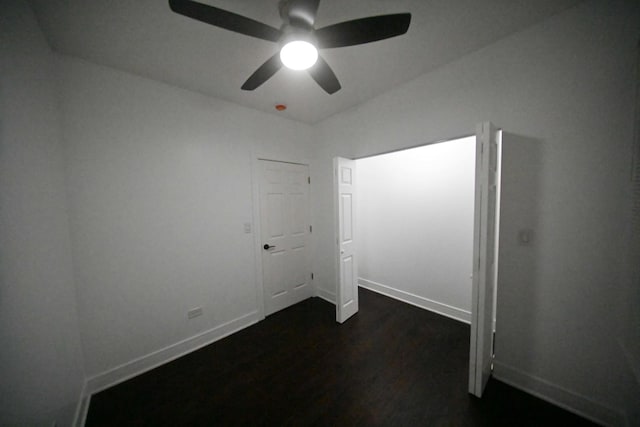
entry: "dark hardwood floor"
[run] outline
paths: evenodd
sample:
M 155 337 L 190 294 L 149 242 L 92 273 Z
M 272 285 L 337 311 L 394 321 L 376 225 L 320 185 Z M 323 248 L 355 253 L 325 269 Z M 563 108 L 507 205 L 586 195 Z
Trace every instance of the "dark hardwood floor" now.
M 162 425 L 183 426 L 250 425 L 413 426 L 545 426 L 549 425 L 590 426 L 590 422 L 492 379 L 482 400 L 467 394 L 469 337 L 469 326 L 371 292 L 360 289 L 360 313 L 342 325 L 336 324 L 334 306 L 318 298 L 313 298 L 271 316 L 262 322 L 186 356 L 92 396 L 86 426 Z

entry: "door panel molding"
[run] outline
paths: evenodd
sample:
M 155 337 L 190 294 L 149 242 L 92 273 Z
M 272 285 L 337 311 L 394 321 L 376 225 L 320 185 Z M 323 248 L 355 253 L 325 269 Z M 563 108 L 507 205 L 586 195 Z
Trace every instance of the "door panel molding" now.
M 355 219 L 356 212 L 355 208 L 357 200 L 355 176 L 356 161 L 337 157 L 334 160 L 334 196 L 336 256 L 336 320 L 340 323 L 344 322 L 358 311 L 358 278 L 357 257 L 355 245 Z

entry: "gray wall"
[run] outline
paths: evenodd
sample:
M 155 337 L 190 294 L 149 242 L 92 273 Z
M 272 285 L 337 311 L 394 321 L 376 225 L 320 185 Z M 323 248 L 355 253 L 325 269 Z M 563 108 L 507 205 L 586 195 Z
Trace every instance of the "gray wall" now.
M 261 302 L 256 297 L 256 261 L 254 257 L 254 234 L 244 232 L 244 223 L 253 224 L 252 157 L 259 154 L 282 158 L 307 158 L 311 131 L 309 126 L 224 102 L 101 66 L 65 57 L 59 57 L 63 122 L 68 169 L 67 180 L 81 331 L 90 391 L 96 390 L 195 348 L 206 342 L 258 320 Z M 187 320 L 187 310 L 202 306 L 203 316 Z
M 53 73 L 52 55 L 31 11 L 23 1 L 4 1 L 0 15 L 0 419 L 0 425 L 51 425 L 54 420 L 60 425 L 69 425 L 72 421 L 84 381 L 83 363 L 78 326 L 65 188 L 60 122 Z
M 243 232 L 244 222 L 254 222 L 251 158 L 258 153 L 276 158 L 311 158 L 315 281 L 325 296 L 335 293 L 331 161 L 334 156 L 360 157 L 474 132 L 476 122 L 490 120 L 505 129 L 504 174 L 498 320 L 497 372 L 504 379 L 605 422 L 619 423 L 634 386 L 630 372 L 637 354 L 622 358 L 617 333 L 630 330 L 615 314 L 622 304 L 621 276 L 632 130 L 635 47 L 640 33 L 638 5 L 636 1 L 590 1 L 388 92 L 356 108 L 311 127 L 73 59 L 57 57 L 52 71 L 51 54 L 25 2 L 4 3 L 0 24 L 1 93 L 0 170 L 0 338 L 1 342 L 0 423 L 69 424 L 85 377 L 90 390 L 100 389 L 259 319 L 254 237 Z M 535 231 L 532 246 L 518 246 L 516 236 L 522 227 Z M 204 316 L 186 322 L 186 309 L 203 305 Z
M 318 176 L 315 187 L 316 271 L 321 294 L 335 293 L 331 165 L 332 156 L 359 157 L 474 132 L 475 123 L 488 120 L 505 129 L 502 224 L 497 322 L 497 372 L 503 378 L 606 422 L 621 422 L 624 377 L 628 376 L 617 339 L 621 262 L 633 119 L 634 60 L 640 28 L 637 1 L 590 1 L 390 91 L 346 113 L 340 114 L 317 125 L 318 141 L 312 173 Z M 526 227 L 534 231 L 533 245 L 526 247 L 517 245 L 517 231 Z

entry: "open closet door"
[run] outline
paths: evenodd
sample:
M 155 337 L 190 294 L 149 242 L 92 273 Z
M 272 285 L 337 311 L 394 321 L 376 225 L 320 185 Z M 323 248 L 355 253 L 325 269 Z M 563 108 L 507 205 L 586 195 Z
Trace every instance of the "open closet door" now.
M 496 242 L 497 198 L 498 161 L 499 139 L 502 133 L 487 121 L 478 125 L 476 139 L 475 207 L 474 212 L 474 239 L 471 320 L 469 387 L 469 393 L 481 397 L 492 371 L 493 349 L 493 314 L 495 283 L 497 272 L 497 264 L 495 254 Z
M 336 157 L 334 161 L 334 199 L 336 216 L 337 230 L 336 242 L 337 264 L 336 320 L 340 323 L 344 322 L 358 311 L 358 278 L 354 236 L 355 228 L 355 169 L 356 165 L 354 160 Z

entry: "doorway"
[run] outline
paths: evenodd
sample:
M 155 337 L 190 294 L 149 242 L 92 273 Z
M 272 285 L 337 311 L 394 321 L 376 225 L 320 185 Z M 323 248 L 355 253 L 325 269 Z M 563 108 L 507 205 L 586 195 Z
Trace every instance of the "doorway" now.
M 368 229 L 374 231 L 374 238 L 357 235 L 364 227 L 358 227 L 350 244 L 356 248 L 349 269 L 357 271 L 361 256 L 372 247 L 378 246 L 380 254 L 371 264 L 389 283 L 383 283 L 358 277 L 361 285 L 404 301 L 464 321 L 457 314 L 467 314 L 471 329 L 469 383 L 469 392 L 480 398 L 491 373 L 493 354 L 495 287 L 497 280 L 497 252 L 501 130 L 486 122 L 478 125 L 476 135 L 467 140 L 467 163 L 460 182 L 466 190 L 461 192 L 441 182 L 438 168 L 442 160 L 431 166 L 436 176 L 419 178 L 440 192 L 440 198 L 421 195 L 432 201 L 427 207 L 433 212 L 429 218 L 406 214 L 411 208 L 398 208 L 397 199 L 401 196 L 408 200 L 419 198 L 414 181 L 418 178 L 410 175 L 399 178 L 387 174 L 373 175 L 378 182 L 373 186 L 378 205 L 365 206 L 365 210 L 382 219 Z M 336 158 L 334 163 L 335 175 L 335 200 L 337 244 L 337 278 L 336 309 L 338 322 L 346 321 L 340 318 L 340 308 L 345 302 L 345 295 L 357 294 L 358 280 L 349 281 L 342 264 L 344 224 L 356 224 L 362 207 L 350 207 L 354 218 L 348 220 L 342 217 L 349 211 L 344 209 L 339 169 L 346 159 Z M 431 264 L 430 271 L 440 274 L 446 271 L 453 281 L 439 290 L 439 295 L 466 305 L 467 309 L 399 288 L 411 281 L 412 272 L 418 272 L 416 282 L 426 281 L 424 265 Z M 354 164 L 354 179 L 349 201 L 360 197 L 357 168 Z M 426 146 L 442 148 L 464 143 L 450 140 Z M 388 265 L 395 262 L 396 278 L 384 277 Z M 463 219 L 462 226 L 450 223 L 459 213 Z M 454 151 L 445 155 L 450 160 L 460 160 Z M 453 250 L 445 247 L 452 240 L 459 240 Z M 430 237 L 421 236 L 419 232 L 432 228 Z M 451 283 L 457 283 L 459 287 L 447 296 L 447 291 L 451 291 Z M 394 165 L 403 172 L 410 168 L 403 165 Z M 381 194 L 386 186 L 392 188 L 387 194 Z M 454 206 L 447 211 L 440 208 L 445 205 Z M 443 252 L 444 258 L 434 259 Z M 413 171 L 426 172 L 418 167 Z M 380 231 L 389 231 L 387 237 Z M 453 264 L 453 268 L 446 268 L 447 264 Z M 386 207 L 387 211 L 377 212 Z
M 357 250 L 359 257 L 359 286 L 466 323 L 470 323 L 472 277 L 475 147 L 475 137 L 471 136 L 356 160 L 358 185 L 357 228 Z
M 288 307 L 312 296 L 309 238 L 310 232 L 309 185 L 309 165 L 268 160 L 258 160 L 258 169 L 260 236 L 264 314 L 269 315 Z

